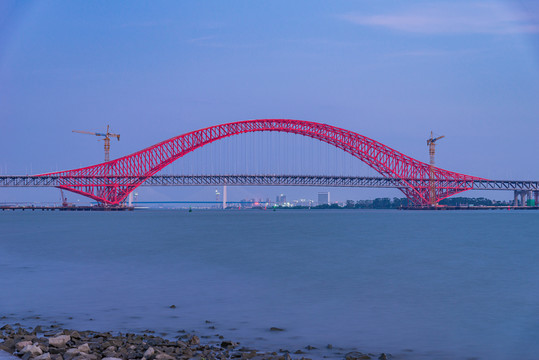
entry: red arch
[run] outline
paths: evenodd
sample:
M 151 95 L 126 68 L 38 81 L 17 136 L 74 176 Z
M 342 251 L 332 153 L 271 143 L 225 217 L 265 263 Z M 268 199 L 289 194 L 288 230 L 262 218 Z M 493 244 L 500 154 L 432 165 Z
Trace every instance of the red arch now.
M 430 165 L 405 155 L 374 140 L 354 132 L 329 125 L 314 122 L 286 119 L 258 119 L 217 125 L 184 134 L 159 143 L 137 152 L 108 162 L 87 167 L 41 175 L 58 175 L 62 183 L 61 188 L 81 194 L 105 204 L 116 205 L 124 201 L 128 194 L 150 177 L 177 159 L 198 148 L 220 139 L 249 132 L 270 131 L 293 133 L 314 138 L 335 146 L 360 159 L 385 177 L 399 178 L 403 185 L 400 189 L 415 205 L 430 205 L 430 185 L 434 181 L 436 201 L 472 188 L 474 180 L 481 180 L 479 178 L 434 167 L 432 171 L 432 180 L 430 175 Z

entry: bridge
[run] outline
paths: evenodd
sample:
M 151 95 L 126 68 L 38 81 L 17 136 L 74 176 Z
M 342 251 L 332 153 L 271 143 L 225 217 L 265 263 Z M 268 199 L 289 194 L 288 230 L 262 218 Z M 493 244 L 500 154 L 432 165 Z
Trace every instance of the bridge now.
M 407 183 L 418 184 L 418 186 L 422 183 L 422 179 L 408 179 L 377 177 L 310 175 L 154 175 L 144 180 L 141 186 L 304 186 L 337 187 L 382 188 L 394 188 L 399 189 Z M 512 190 L 515 194 L 514 206 L 518 206 L 518 197 L 521 196 L 521 204 L 525 203 L 527 199 L 534 198 L 536 204 L 539 203 L 539 181 L 493 180 L 477 180 L 470 184 L 470 190 Z M 59 176 L 53 175 L 48 176 L 14 175 L 0 176 L 0 187 L 61 187 L 66 181 Z M 124 178 L 116 179 L 94 177 L 93 181 L 103 183 L 126 180 Z M 130 181 L 138 181 L 140 178 L 134 178 Z M 75 181 L 88 179 L 72 179 Z
M 95 165 L 76 169 L 29 176 L 0 176 L 0 187 L 15 186 L 51 186 L 70 191 L 90 198 L 105 206 L 117 206 L 123 203 L 129 194 L 139 186 L 222 185 L 277 185 L 398 188 L 415 206 L 429 206 L 445 198 L 467 190 L 515 190 L 515 202 L 520 195 L 522 204 L 533 196 L 537 202 L 539 193 L 539 182 L 531 181 L 509 181 L 491 180 L 459 173 L 439 168 L 414 159 L 370 138 L 351 131 L 325 124 L 299 120 L 283 119 L 258 119 L 217 125 L 183 134 L 118 159 Z M 306 136 L 334 146 L 354 156 L 379 173 L 381 177 L 290 175 L 155 175 L 161 170 L 183 156 L 213 142 L 232 136 L 256 132 L 282 132 Z

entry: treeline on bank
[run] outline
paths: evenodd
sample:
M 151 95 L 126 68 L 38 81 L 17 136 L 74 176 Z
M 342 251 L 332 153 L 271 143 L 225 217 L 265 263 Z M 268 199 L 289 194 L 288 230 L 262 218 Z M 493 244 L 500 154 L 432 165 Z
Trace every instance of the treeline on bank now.
M 411 206 L 407 198 L 398 198 L 396 197 L 392 199 L 388 198 L 377 198 L 373 200 L 361 200 L 355 201 L 351 200 L 347 200 L 345 204 L 339 203 L 316 205 L 318 206 L 301 206 L 299 205 L 290 207 L 276 206 L 276 208 L 289 209 L 399 209 Z M 500 201 L 483 198 L 454 197 L 445 199 L 439 202 L 440 205 L 451 206 L 458 206 L 462 207 L 471 206 L 506 206 L 511 204 L 506 201 Z

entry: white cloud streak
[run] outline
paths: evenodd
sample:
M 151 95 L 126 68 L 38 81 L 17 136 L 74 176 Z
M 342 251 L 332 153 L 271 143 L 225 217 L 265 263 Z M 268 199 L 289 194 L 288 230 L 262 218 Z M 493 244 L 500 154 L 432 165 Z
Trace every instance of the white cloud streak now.
M 529 14 L 496 2 L 451 2 L 444 2 L 440 3 L 432 3 L 428 5 L 395 13 L 377 14 L 347 13 L 340 17 L 355 24 L 364 26 L 385 28 L 397 31 L 431 34 L 504 34 L 539 33 L 539 14 Z

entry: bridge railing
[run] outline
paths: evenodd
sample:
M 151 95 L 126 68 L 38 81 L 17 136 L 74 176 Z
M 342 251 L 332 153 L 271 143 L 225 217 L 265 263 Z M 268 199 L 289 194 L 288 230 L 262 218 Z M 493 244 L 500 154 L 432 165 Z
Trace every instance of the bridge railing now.
M 145 179 L 135 176 L 74 176 L 66 178 L 60 176 L 0 175 L 0 187 L 53 187 L 74 185 L 91 186 L 107 186 L 111 184 L 129 184 L 144 180 L 143 186 L 217 186 L 221 185 L 240 186 L 314 186 L 339 187 L 401 188 L 407 183 L 419 187 L 429 187 L 429 179 L 372 177 L 350 176 L 304 175 L 233 175 L 155 175 Z M 466 182 L 466 186 L 471 190 L 539 190 L 539 181 L 497 180 L 476 180 Z M 452 188 L 453 184 L 449 181 L 442 185 L 447 188 Z M 457 185 L 462 187 L 462 182 Z

